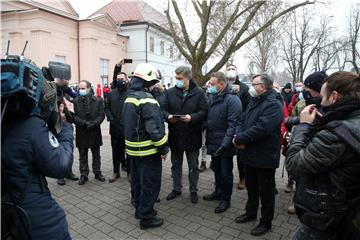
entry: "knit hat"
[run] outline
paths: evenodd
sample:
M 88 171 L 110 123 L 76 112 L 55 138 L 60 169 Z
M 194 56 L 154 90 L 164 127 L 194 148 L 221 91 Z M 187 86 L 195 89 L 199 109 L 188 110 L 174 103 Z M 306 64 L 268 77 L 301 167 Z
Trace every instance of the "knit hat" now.
M 291 88 L 291 83 L 287 83 L 284 87 L 284 89 L 291 89 L 292 87 Z
M 306 77 L 305 82 L 304 80 L 304 85 L 309 88 L 315 91 L 320 93 L 323 82 L 324 79 L 328 76 L 325 72 L 321 71 L 317 72 L 315 72 Z

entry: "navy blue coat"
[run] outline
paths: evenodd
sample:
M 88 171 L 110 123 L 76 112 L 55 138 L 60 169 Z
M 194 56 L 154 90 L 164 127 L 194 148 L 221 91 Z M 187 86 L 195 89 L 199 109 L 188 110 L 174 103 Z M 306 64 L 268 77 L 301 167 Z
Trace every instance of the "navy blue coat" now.
M 281 102 L 277 98 L 277 92 L 274 90 L 269 90 L 258 97 L 252 98 L 245 112 L 244 119 L 241 125 L 237 129 L 235 142 L 238 144 L 245 144 L 245 148 L 243 155 L 244 162 L 250 166 L 264 168 L 276 168 L 279 166 L 280 152 L 280 144 L 281 124 L 283 120 L 283 107 Z
M 223 155 L 226 156 L 232 156 L 236 154 L 236 150 L 232 142 L 236 129 L 236 127 L 240 120 L 242 116 L 242 105 L 240 100 L 238 96 L 231 93 L 231 90 L 228 86 L 223 93 L 217 94 L 209 94 L 209 107 L 207 123 L 206 140 L 207 154 L 213 155 L 220 146 L 224 147 L 226 149 Z
M 21 193 L 25 187 L 32 170 L 32 182 L 28 188 L 26 196 L 21 205 L 25 210 L 29 216 L 32 229 L 31 236 L 33 240 L 38 239 L 57 239 L 62 240 L 69 234 L 68 227 L 64 211 L 52 197 L 47 185 L 45 176 L 55 178 L 63 178 L 68 175 L 73 161 L 73 128 L 71 124 L 65 123 L 62 130 L 59 135 L 55 137 L 46 126 L 46 124 L 40 117 L 35 116 L 13 119 L 4 122 L 5 133 L 2 143 L 1 156 L 2 168 L 5 168 L 5 188 L 2 189 L 2 194 L 12 189 L 15 198 L 19 199 Z

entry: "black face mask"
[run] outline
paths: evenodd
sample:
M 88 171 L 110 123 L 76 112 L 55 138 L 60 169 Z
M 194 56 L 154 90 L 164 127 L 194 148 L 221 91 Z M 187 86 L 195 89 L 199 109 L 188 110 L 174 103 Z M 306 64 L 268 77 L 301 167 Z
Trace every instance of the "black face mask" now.
M 125 89 L 127 86 L 127 81 L 121 80 L 117 80 L 117 87 L 121 89 Z
M 302 93 L 303 97 L 305 101 L 306 105 L 315 104 L 317 108 L 320 108 L 321 106 L 321 102 L 322 98 L 320 96 L 316 97 L 313 97 L 310 93 L 309 91 L 305 90 L 303 90 Z

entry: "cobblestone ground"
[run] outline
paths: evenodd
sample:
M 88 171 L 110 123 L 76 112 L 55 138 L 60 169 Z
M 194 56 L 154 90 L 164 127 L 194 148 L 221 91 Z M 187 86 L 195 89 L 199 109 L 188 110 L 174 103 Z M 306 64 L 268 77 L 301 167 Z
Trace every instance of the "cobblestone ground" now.
M 251 230 L 257 223 L 238 224 L 234 221 L 237 216 L 243 213 L 247 197 L 246 190 L 238 191 L 235 186 L 238 179 L 236 161 L 234 157 L 234 191 L 232 197 L 231 208 L 221 214 L 215 214 L 213 209 L 217 206 L 217 202 L 207 202 L 201 199 L 203 195 L 213 190 L 214 176 L 212 171 L 208 169 L 200 174 L 198 187 L 199 191 L 199 202 L 195 204 L 190 203 L 190 195 L 188 191 L 187 164 L 184 160 L 183 173 L 183 194 L 178 198 L 172 201 L 166 201 L 166 195 L 172 190 L 171 165 L 169 156 L 163 165 L 162 185 L 160 194 L 161 202 L 155 205 L 159 216 L 165 219 L 164 225 L 159 228 L 146 230 L 140 230 L 138 221 L 134 217 L 134 210 L 130 203 L 130 187 L 125 172 L 121 172 L 122 176 L 117 182 L 109 184 L 108 179 L 112 173 L 112 164 L 110 138 L 105 130 L 103 140 L 104 144 L 101 148 L 102 165 L 101 167 L 103 174 L 106 178 L 106 182 L 100 182 L 94 179 L 94 175 L 90 173 L 88 182 L 80 187 L 77 182 L 67 180 L 65 186 L 58 186 L 55 179 L 48 179 L 50 189 L 54 197 L 65 210 L 71 234 L 74 239 L 90 239 L 94 240 L 117 239 L 189 239 L 193 240 L 202 239 L 291 239 L 299 223 L 297 217 L 288 215 L 286 211 L 291 201 L 292 195 L 284 193 L 287 177 L 281 178 L 282 166 L 276 172 L 276 183 L 279 193 L 276 197 L 276 205 L 272 231 L 264 236 L 260 237 L 254 237 L 249 234 Z M 78 152 L 75 148 L 73 172 L 79 176 L 78 163 Z M 89 151 L 89 165 L 91 169 L 91 156 Z

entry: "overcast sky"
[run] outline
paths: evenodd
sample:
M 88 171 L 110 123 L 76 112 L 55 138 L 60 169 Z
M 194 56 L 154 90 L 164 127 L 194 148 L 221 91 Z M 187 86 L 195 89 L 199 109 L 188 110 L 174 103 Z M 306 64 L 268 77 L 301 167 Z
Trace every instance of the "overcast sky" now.
M 325 14 L 329 16 L 333 16 L 335 26 L 337 29 L 339 35 L 342 35 L 347 25 L 345 25 L 346 21 L 349 11 L 351 5 L 360 2 L 360 0 L 321 0 L 316 2 L 316 4 L 310 6 L 320 13 Z M 100 8 L 113 0 L 68 0 L 79 14 L 81 19 L 86 18 Z M 238 66 L 239 72 L 247 72 L 248 60 L 244 57 L 245 51 L 245 47 L 237 53 L 235 57 L 236 59 L 234 63 Z M 146 0 L 144 1 L 159 10 L 163 9 L 165 0 Z M 182 0 L 178 2 L 181 2 L 187 4 L 189 0 Z M 296 2 L 291 0 L 287 2 Z M 135 0 L 127 0 L 130 1 L 137 1 Z

